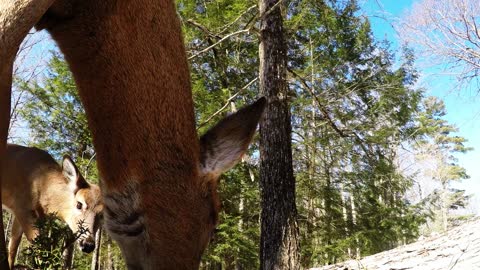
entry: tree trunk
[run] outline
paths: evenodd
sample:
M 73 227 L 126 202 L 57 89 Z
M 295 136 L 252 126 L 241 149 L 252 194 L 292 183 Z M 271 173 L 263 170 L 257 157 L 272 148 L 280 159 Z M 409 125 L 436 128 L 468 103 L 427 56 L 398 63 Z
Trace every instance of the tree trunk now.
M 348 226 L 348 221 L 349 223 L 348 216 L 347 203 L 345 195 L 344 196 L 345 190 L 344 185 L 342 181 L 341 180 L 339 184 L 340 192 L 340 196 L 342 208 L 342 212 L 344 224 L 344 228 L 345 236 L 346 237 L 350 236 L 350 234 Z M 352 257 L 351 246 L 348 246 L 347 251 L 349 259 L 350 258 Z
M 107 234 L 107 257 L 106 270 L 115 270 L 114 265 L 111 247 L 111 239 L 110 239 Z
M 13 219 L 13 214 L 9 213 L 10 212 L 4 211 L 2 209 L 3 215 L 3 217 L 7 217 L 8 222 L 7 223 L 5 230 L 5 243 L 8 243 L 10 239 L 11 235 L 11 230 L 13 223 L 14 217 Z
M 446 232 L 448 229 L 448 210 L 447 199 L 448 201 L 447 188 L 446 181 L 443 181 L 442 179 L 442 183 L 441 200 L 441 207 L 442 223 L 442 227 L 444 232 Z
M 295 181 L 292 164 L 291 129 L 290 108 L 288 102 L 288 87 L 286 81 L 286 68 L 287 58 L 283 27 L 282 8 L 281 1 L 275 0 L 259 0 L 261 18 L 260 27 L 260 44 L 259 48 L 260 66 L 260 92 L 267 98 L 268 102 L 263 119 L 260 125 L 260 152 L 261 156 L 260 171 L 261 206 L 262 206 L 261 221 L 260 268 L 265 270 L 276 269 L 299 269 L 299 242 L 297 216 L 295 201 Z
M 332 230 L 333 216 L 333 206 L 332 208 L 333 203 L 330 194 L 332 194 L 332 186 L 331 171 L 332 167 L 331 162 L 327 162 L 325 158 L 324 162 L 325 174 L 325 186 L 323 187 L 324 201 L 324 215 L 323 215 L 325 230 L 325 235 L 323 239 L 324 244 L 330 246 L 332 243 L 331 237 L 333 232 Z M 326 252 L 326 263 L 330 264 L 335 263 L 334 259 L 331 253 Z
M 71 270 L 72 268 L 73 259 L 74 251 L 74 244 L 70 244 L 69 246 L 64 249 L 62 254 L 64 261 L 62 270 Z
M 357 214 L 355 206 L 355 197 L 353 191 L 350 195 L 350 201 L 352 217 L 352 224 L 356 231 L 357 221 Z M 360 244 L 358 237 L 355 237 L 356 247 L 356 252 L 355 257 L 356 259 L 360 259 L 361 255 Z
M 97 231 L 95 235 L 95 246 L 94 253 L 92 257 L 92 259 L 91 270 L 98 270 L 100 265 L 99 260 L 101 244 L 101 240 L 102 228 L 101 226 Z

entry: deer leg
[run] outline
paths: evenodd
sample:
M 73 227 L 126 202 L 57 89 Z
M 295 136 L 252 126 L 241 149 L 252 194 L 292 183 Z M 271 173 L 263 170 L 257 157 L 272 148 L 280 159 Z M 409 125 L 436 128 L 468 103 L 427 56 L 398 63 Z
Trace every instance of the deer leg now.
M 23 230 L 28 241 L 31 242 L 38 236 L 39 232 L 37 228 L 33 225 L 35 223 L 24 223 L 26 224 L 22 224 L 22 226 Z
M 10 238 L 8 252 L 8 262 L 11 270 L 12 269 L 13 269 L 14 264 L 16 257 L 16 256 L 21 239 L 23 232 L 20 222 L 14 216 L 14 221 L 12 225 L 11 237 Z
M 19 223 L 23 233 L 24 233 L 28 241 L 31 242 L 34 240 L 39 233 L 38 229 L 34 226 L 35 222 L 36 222 L 37 218 L 32 211 L 28 211 L 23 209 L 19 211 L 14 210 L 15 216 L 15 222 Z

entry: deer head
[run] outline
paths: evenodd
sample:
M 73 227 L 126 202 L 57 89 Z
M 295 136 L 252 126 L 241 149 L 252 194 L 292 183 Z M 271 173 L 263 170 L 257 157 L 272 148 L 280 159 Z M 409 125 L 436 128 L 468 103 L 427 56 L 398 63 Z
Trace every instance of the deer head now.
M 58 204 L 67 204 L 62 207 L 63 210 L 69 214 L 64 214 L 65 221 L 74 233 L 79 235 L 78 243 L 80 248 L 83 252 L 89 253 L 93 251 L 95 247 L 95 234 L 99 227 L 101 214 L 103 207 L 101 200 L 101 193 L 98 186 L 87 182 L 80 173 L 76 165 L 69 156 L 64 156 L 62 167 L 63 174 L 69 183 L 69 187 L 73 195 L 70 201 L 63 201 Z
M 120 245 L 130 269 L 156 269 L 160 265 L 174 266 L 178 269 L 192 269 L 198 266 L 202 254 L 212 236 L 218 221 L 218 216 L 220 209 L 220 201 L 217 193 L 218 177 L 237 163 L 248 147 L 266 103 L 266 98 L 261 98 L 256 102 L 223 119 L 200 138 L 200 157 L 197 162 L 198 176 L 190 180 L 194 185 L 181 187 L 182 194 L 177 194 L 173 197 L 174 201 L 164 201 L 154 194 L 146 194 L 145 190 L 150 186 L 143 187 L 137 184 L 129 186 L 124 192 L 115 194 L 110 193 L 105 196 L 105 210 L 106 227 L 112 236 Z M 163 220 L 162 224 L 153 223 L 149 219 L 152 214 Z M 191 205 L 190 209 L 185 209 L 183 205 Z M 148 202 L 148 208 L 141 205 Z M 184 256 L 178 256 L 179 252 L 183 252 Z M 162 251 L 155 251 L 157 247 Z

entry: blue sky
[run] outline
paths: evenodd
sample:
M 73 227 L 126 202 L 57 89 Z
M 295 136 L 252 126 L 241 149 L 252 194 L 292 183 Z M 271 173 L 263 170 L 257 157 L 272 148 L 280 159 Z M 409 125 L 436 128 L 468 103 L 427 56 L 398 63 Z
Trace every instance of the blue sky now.
M 422 75 L 418 85 L 427 89 L 427 94 L 436 96 L 440 98 L 445 102 L 447 113 L 445 119 L 459 128 L 458 135 L 468 139 L 468 146 L 472 147 L 475 149 L 467 153 L 458 155 L 459 164 L 466 169 L 471 178 L 466 180 L 455 186 L 464 189 L 475 196 L 472 202 L 480 202 L 480 136 L 480 106 L 478 106 L 480 99 L 477 92 L 467 88 L 462 89 L 454 88 L 454 78 L 438 74 L 439 69 L 427 68 L 422 69 L 420 66 L 419 70 Z M 368 16 L 371 22 L 373 33 L 377 39 L 385 39 L 389 40 L 394 48 L 398 48 L 400 39 L 391 25 L 408 10 L 410 9 L 417 0 L 366 0 L 360 2 L 363 13 Z

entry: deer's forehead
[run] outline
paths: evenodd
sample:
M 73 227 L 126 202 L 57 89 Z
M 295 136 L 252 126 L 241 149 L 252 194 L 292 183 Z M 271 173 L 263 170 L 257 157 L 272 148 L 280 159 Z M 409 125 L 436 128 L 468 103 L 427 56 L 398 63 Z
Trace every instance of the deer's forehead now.
M 92 206 L 102 205 L 101 197 L 101 193 L 99 188 L 95 185 L 90 185 L 90 187 L 88 188 L 79 189 L 76 194 L 76 196 L 77 200 L 85 202 L 87 205 Z

